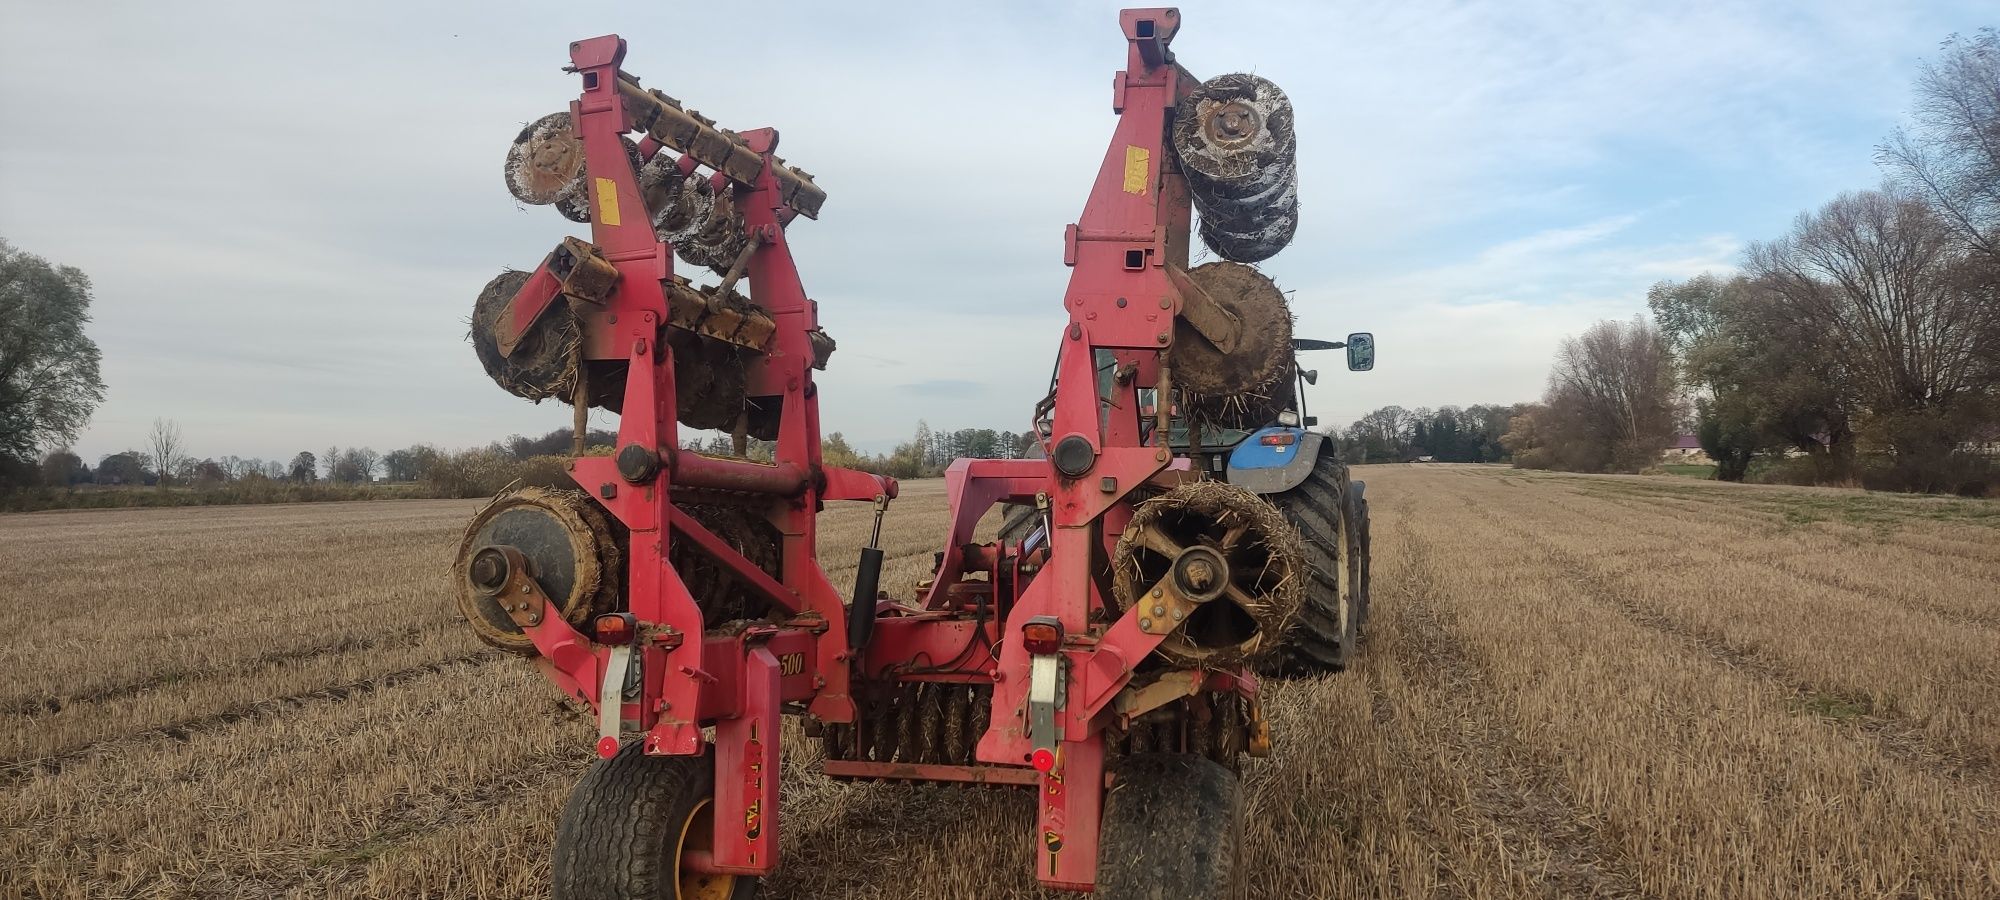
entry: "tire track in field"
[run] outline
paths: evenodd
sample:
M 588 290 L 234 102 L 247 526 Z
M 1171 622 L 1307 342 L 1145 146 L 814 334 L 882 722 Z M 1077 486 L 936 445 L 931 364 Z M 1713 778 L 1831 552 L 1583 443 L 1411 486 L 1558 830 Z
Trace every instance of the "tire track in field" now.
M 1959 628 L 1996 632 L 2000 632 L 2000 611 L 1987 614 L 1969 612 L 1940 605 L 1919 595 L 1903 595 L 1894 600 L 1921 610 Z M 1874 593 L 1868 589 L 1847 584 L 1811 566 L 1802 563 L 1794 555 L 1779 558 L 1772 567 L 1798 579 L 1832 590 L 1861 594 Z
M 66 696 L 20 698 L 0 708 L 0 715 L 19 715 L 31 719 L 54 714 L 73 704 L 102 702 L 141 693 L 171 684 L 186 683 L 192 685 L 211 678 L 223 676 L 235 677 L 319 657 L 373 650 L 418 636 L 431 629 L 426 626 L 418 625 L 400 628 L 387 633 L 368 636 L 347 636 L 333 643 L 272 651 L 230 663 L 229 669 L 218 666 L 173 669 L 136 680 L 106 685 Z
M 1699 528 L 1702 522 L 1687 518 L 1675 518 L 1695 532 L 1692 536 L 1677 529 L 1662 527 L 1652 518 L 1642 523 L 1614 522 L 1590 507 L 1600 504 L 1646 513 L 1650 516 L 1664 510 L 1682 513 L 1690 517 L 1706 516 L 1705 510 L 1640 504 L 1600 497 L 1587 497 L 1594 502 L 1581 505 L 1570 505 L 1544 497 L 1541 501 L 1556 507 L 1573 516 L 1590 517 L 1603 524 L 1634 530 L 1655 540 L 1654 548 L 1684 563 L 1691 561 L 1688 551 L 1679 548 L 1679 543 L 1704 537 Z M 1922 597 L 1897 597 L 1903 607 L 1935 618 L 1944 624 L 1984 631 L 2000 631 L 2000 620 L 1944 606 Z M 1769 568 L 1799 580 L 1807 581 L 1855 599 L 1866 601 L 1877 597 L 1873 591 L 1846 584 L 1806 567 L 1801 567 L 1782 559 Z M 1482 507 L 1479 514 L 1490 521 L 1499 522 L 1491 511 Z M 1951 554 L 1938 554 L 1953 559 L 1961 559 Z M 1846 540 L 1846 536 L 1834 535 L 1836 539 Z
M 1950 624 L 1965 628 L 2000 632 L 2000 611 L 1988 614 L 1969 612 L 1943 605 L 1919 595 L 1906 595 L 1895 598 L 1898 602 L 1932 615 Z M 1796 556 L 1812 552 L 1802 548 L 1797 553 L 1779 558 L 1771 567 L 1799 580 L 1844 593 L 1865 596 L 1874 594 L 1869 588 L 1850 585 L 1809 565 L 1799 563 Z M 1688 517 L 1728 518 L 1724 516 L 1711 516 L 1704 510 L 1648 503 L 1644 500 L 1596 498 L 1619 508 L 1650 515 L 1666 510 L 1683 514 Z M 1959 562 L 1978 562 L 1952 553 L 1932 553 L 1931 555 Z M 1665 542 L 1681 537 L 1671 532 L 1648 531 Z M 1693 518 L 1676 518 L 1692 527 L 1697 527 L 1704 523 Z M 1910 545 L 1883 540 L 1905 549 L 1916 549 Z M 1783 527 L 1774 522 L 1760 519 L 1761 525 Z M 1847 535 L 1833 534 L 1834 539 L 1851 540 Z
M 1491 703 L 1480 701 L 1496 694 L 1487 670 L 1455 639 L 1440 608 L 1436 553 L 1430 542 L 1400 522 L 1401 541 L 1408 558 L 1396 607 L 1401 626 L 1399 655 L 1408 654 L 1414 663 L 1403 668 L 1405 679 L 1446 699 L 1467 726 L 1446 732 L 1450 758 L 1476 760 L 1468 787 L 1481 815 L 1496 826 L 1492 837 L 1507 847 L 1511 856 L 1531 863 L 1534 872 L 1557 896 L 1622 897 L 1646 896 L 1627 860 L 1585 823 L 1596 818 L 1595 812 L 1578 802 L 1562 771 L 1538 758 Z M 1371 709 L 1378 718 L 1390 714 L 1379 699 Z M 1436 754 L 1437 747 L 1424 747 L 1419 752 Z
M 1781 501 L 1758 499 L 1754 501 L 1761 512 L 1738 509 L 1719 499 L 1669 497 L 1664 494 L 1647 494 L 1582 490 L 1577 495 L 1601 500 L 1625 507 L 1653 511 L 1664 509 L 1709 519 L 1723 519 L 1780 530 L 1820 521 L 1851 528 L 1865 528 L 1866 524 L 1849 521 L 1845 515 L 1836 511 L 1802 510 L 1816 515 L 1794 524 L 1785 517 L 1789 508 Z M 2000 566 L 2000 554 L 1990 549 L 2000 543 L 1988 544 L 1947 535 L 1928 535 L 1918 538 L 1900 526 L 1894 530 L 1881 531 L 1871 536 L 1875 541 L 1929 556 L 1985 567 Z M 1901 522 L 1952 525 L 1953 521 L 1907 516 Z
M 1464 497 L 1469 508 L 1498 527 L 1512 527 L 1559 564 L 1568 579 L 1581 588 L 1582 598 L 1652 633 L 1663 636 L 1695 654 L 1769 685 L 1774 692 L 1789 699 L 1791 707 L 1840 726 L 1842 731 L 1863 736 L 1886 757 L 1949 780 L 1972 780 L 2000 790 L 2000 765 L 1990 758 L 1951 752 L 1909 720 L 1877 711 L 1867 699 L 1824 688 L 1801 678 L 1714 633 L 1626 600 L 1611 579 L 1616 577 L 1535 530 L 1523 529 Z M 1811 712 L 1818 709 L 1839 711 L 1837 715 Z
M 460 824 L 478 821 L 512 800 L 556 782 L 578 779 L 594 757 L 586 743 L 566 743 L 550 754 L 531 757 L 523 765 L 493 774 L 473 784 L 440 784 L 438 789 L 419 796 L 404 795 L 397 804 L 382 813 L 382 824 L 365 836 L 301 862 L 300 869 L 281 879 L 224 876 L 222 885 L 191 885 L 205 890 L 215 888 L 282 896 L 308 889 L 315 895 L 334 885 L 350 887 L 366 876 L 370 863 L 394 853 L 408 842 Z
M 239 704 L 214 713 L 175 721 L 125 735 L 94 741 L 45 757 L 0 760 L 0 786 L 38 776 L 58 774 L 71 763 L 105 750 L 145 744 L 163 740 L 185 743 L 197 732 L 245 721 L 258 720 L 280 712 L 319 702 L 341 702 L 466 666 L 495 661 L 503 657 L 499 650 L 486 649 L 326 687 Z

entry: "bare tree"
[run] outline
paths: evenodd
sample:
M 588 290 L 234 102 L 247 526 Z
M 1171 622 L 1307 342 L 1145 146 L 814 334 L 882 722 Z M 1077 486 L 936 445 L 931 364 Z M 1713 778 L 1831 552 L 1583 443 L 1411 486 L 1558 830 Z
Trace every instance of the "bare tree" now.
M 340 453 L 338 462 L 334 468 L 338 481 L 350 483 L 366 483 L 372 481 L 380 460 L 380 455 L 368 447 L 350 447 Z
M 158 473 L 160 485 L 164 487 L 169 481 L 181 472 L 186 458 L 185 447 L 180 430 L 176 422 L 170 419 L 155 418 L 148 440 L 149 456 L 154 469 Z
M 300 451 L 293 459 L 287 475 L 290 480 L 302 484 L 309 484 L 317 481 L 317 461 L 311 451 Z
M 1899 183 L 1925 199 L 1966 244 L 1992 261 L 2000 261 L 2000 32 L 1987 27 L 1969 39 L 1954 35 L 1944 42 L 1940 60 L 1923 65 L 1916 83 L 1916 104 L 1911 128 L 1900 129 L 1878 151 L 1878 159 Z
M 1680 413 L 1672 361 L 1665 338 L 1652 324 L 1637 316 L 1630 322 L 1601 321 L 1577 337 L 1564 340 L 1559 350 L 1544 403 L 1548 410 L 1537 417 L 1536 427 L 1548 437 L 1557 467 L 1587 471 L 1636 470 L 1657 460 L 1675 432 Z
M 1773 313 L 1837 358 L 1871 421 L 1875 444 L 1901 457 L 1936 458 L 1949 451 L 1964 432 L 1981 424 L 2000 381 L 2000 305 L 1994 302 L 1992 282 L 1976 271 L 1985 261 L 1964 247 L 1948 221 L 1924 202 L 1906 194 L 1872 191 L 1841 195 L 1816 213 L 1800 215 L 1788 237 L 1753 245 L 1748 254 L 1748 272 L 1773 299 Z
M 419 460 L 420 456 L 415 448 L 392 450 L 382 456 L 382 464 L 385 479 L 392 482 L 408 482 L 417 480 L 420 474 Z M 836 465 L 840 463 L 829 463 Z

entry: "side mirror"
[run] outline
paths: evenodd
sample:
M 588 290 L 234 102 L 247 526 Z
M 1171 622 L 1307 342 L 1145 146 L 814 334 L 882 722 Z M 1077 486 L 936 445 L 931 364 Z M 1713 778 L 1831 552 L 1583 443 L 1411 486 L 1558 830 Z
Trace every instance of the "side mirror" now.
M 1304 427 L 1309 428 L 1316 426 L 1319 421 L 1318 417 L 1309 415 L 1304 417 L 1303 422 Z
M 1301 376 L 1307 384 L 1316 386 L 1318 374 L 1316 370 L 1302 370 Z
M 1375 347 L 1371 333 L 1352 333 L 1346 338 L 1347 366 L 1351 371 L 1368 371 L 1373 369 L 1375 358 Z

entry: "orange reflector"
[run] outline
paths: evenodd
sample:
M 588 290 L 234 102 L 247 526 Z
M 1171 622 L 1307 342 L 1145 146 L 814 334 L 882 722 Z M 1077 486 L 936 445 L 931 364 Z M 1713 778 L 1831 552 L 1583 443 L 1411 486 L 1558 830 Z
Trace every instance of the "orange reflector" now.
M 1052 622 L 1032 621 L 1022 626 L 1023 647 L 1031 654 L 1044 655 L 1056 653 L 1060 648 L 1062 636 L 1059 624 Z
M 1261 445 L 1274 446 L 1293 445 L 1296 441 L 1296 434 L 1289 432 L 1282 432 L 1263 436 L 1260 440 Z
M 630 644 L 635 636 L 636 626 L 634 617 L 628 613 L 615 613 L 598 616 L 595 620 L 593 630 L 596 643 L 610 645 Z

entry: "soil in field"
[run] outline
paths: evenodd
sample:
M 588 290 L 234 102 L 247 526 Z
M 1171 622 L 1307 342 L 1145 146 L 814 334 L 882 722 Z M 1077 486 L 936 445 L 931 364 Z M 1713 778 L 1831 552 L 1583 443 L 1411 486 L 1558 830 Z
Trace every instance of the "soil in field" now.
M 2000 897 L 2000 504 L 1646 478 L 1566 476 L 1483 467 L 1367 467 L 1376 557 L 1374 617 L 1362 663 L 1348 674 L 1268 685 L 1275 755 L 1246 762 L 1245 870 L 1251 897 Z M 445 579 L 457 535 L 476 502 L 400 502 L 0 515 L 0 613 L 8 678 L 0 693 L 0 897 L 520 897 L 545 895 L 555 821 L 569 785 L 590 759 L 591 723 L 521 662 L 482 648 L 456 621 Z M 765 885 L 771 897 L 1033 897 L 1028 796 L 1008 791 L 835 783 L 812 774 L 814 751 L 794 734 L 787 744 L 782 871 Z M 924 575 L 945 515 L 941 482 L 914 482 L 890 514 L 885 583 L 905 589 Z M 835 582 L 848 581 L 869 517 L 865 504 L 836 508 L 821 531 Z

